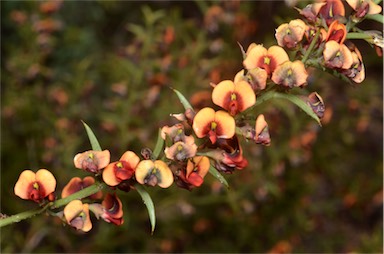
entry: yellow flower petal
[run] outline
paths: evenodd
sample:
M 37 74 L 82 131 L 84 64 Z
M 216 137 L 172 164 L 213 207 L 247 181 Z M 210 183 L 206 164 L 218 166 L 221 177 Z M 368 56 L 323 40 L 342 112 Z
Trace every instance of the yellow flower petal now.
M 252 88 L 248 82 L 244 81 L 239 81 L 241 82 L 236 83 L 234 88 L 234 92 L 236 92 L 239 98 L 238 99 L 240 105 L 239 106 L 239 111 L 241 112 L 254 105 L 256 101 L 256 96 Z
M 210 129 L 210 124 L 214 121 L 215 117 L 215 111 L 211 108 L 207 107 L 202 109 L 198 112 L 194 118 L 193 123 L 193 129 L 195 133 L 198 138 L 202 138 L 206 136 Z
M 89 205 L 87 204 L 83 204 L 83 211 L 85 214 L 85 219 L 84 224 L 82 230 L 83 232 L 87 232 L 91 230 L 92 229 L 92 225 L 89 214 Z
M 167 188 L 172 184 L 174 180 L 172 172 L 166 163 L 160 160 L 156 160 L 154 163 L 154 167 L 159 171 L 158 176 L 158 185 L 162 188 Z
M 149 160 L 143 160 L 141 161 L 140 161 L 136 168 L 135 175 L 136 180 L 141 184 L 145 184 L 145 182 L 144 181 L 148 174 L 149 175 L 151 173 L 153 168 L 154 168 L 154 164 L 153 161 Z
M 64 211 L 64 216 L 68 224 L 83 211 L 83 203 L 79 200 L 73 200 L 65 206 Z
M 233 93 L 235 89 L 235 84 L 230 80 L 224 80 L 215 86 L 212 93 L 212 99 L 213 103 L 223 108 L 228 110 L 226 107 L 228 103 L 228 100 L 230 100 L 231 93 Z
M 247 51 L 247 55 L 243 62 L 244 67 L 247 69 L 252 69 L 258 67 L 260 67 L 260 64 L 259 64 L 267 53 L 267 49 L 265 48 L 261 45 L 255 45 L 252 47 L 250 46 Z
M 218 138 L 223 138 L 228 139 L 233 137 L 235 133 L 235 127 L 236 127 L 234 118 L 227 112 L 221 110 L 216 112 L 215 116 L 214 121 L 217 125 L 216 130 L 216 134 Z
M 107 185 L 112 186 L 117 186 L 120 182 L 116 177 L 114 168 L 117 163 L 118 162 L 114 162 L 112 163 L 111 163 L 107 166 L 105 168 L 102 173 L 102 176 L 103 180 Z
M 52 173 L 49 171 L 45 169 L 41 169 L 36 172 L 36 181 L 40 183 L 44 188 L 46 193 L 45 194 L 47 195 L 55 191 L 56 185 L 56 180 Z
M 35 174 L 33 171 L 29 170 L 25 170 L 20 174 L 19 178 L 14 187 L 14 191 L 15 195 L 16 195 L 23 199 L 29 199 L 29 189 L 31 184 L 36 181 Z

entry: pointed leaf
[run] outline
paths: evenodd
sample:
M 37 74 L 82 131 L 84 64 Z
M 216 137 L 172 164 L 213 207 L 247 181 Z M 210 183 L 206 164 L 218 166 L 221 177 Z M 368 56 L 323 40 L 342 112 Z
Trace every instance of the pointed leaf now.
M 149 194 L 144 188 L 143 186 L 139 184 L 135 184 L 135 187 L 137 191 L 138 192 L 147 208 L 151 225 L 151 234 L 153 234 L 155 227 L 156 221 L 155 210 L 153 202 Z
M 184 106 L 185 110 L 190 109 L 192 109 L 193 111 L 193 109 L 189 102 L 184 96 L 184 95 L 177 90 L 172 88 L 171 88 L 176 94 L 178 97 L 183 106 Z
M 243 61 L 246 57 L 246 53 L 242 45 L 238 42 L 237 42 L 239 46 L 242 53 L 243 59 Z
M 220 174 L 216 168 L 211 165 L 210 164 L 209 173 L 211 174 L 225 186 L 226 186 L 227 189 L 229 189 L 229 185 L 225 178 L 224 178 L 222 174 Z
M 82 122 L 86 130 L 89 140 L 91 144 L 92 150 L 97 151 L 102 151 L 101 147 L 95 135 L 89 126 L 83 121 Z
M 156 160 L 159 156 L 161 152 L 165 141 L 161 136 L 161 129 L 159 129 L 157 141 L 153 152 L 152 155 L 153 155 L 153 159 L 155 159 Z
M 274 91 L 270 91 L 257 98 L 257 100 L 254 106 L 254 107 L 266 101 L 274 98 L 277 99 L 283 99 L 288 100 L 293 103 L 301 109 L 308 115 L 312 118 L 321 126 L 321 123 L 319 117 L 313 112 L 312 108 L 299 97 L 297 95 L 281 93 Z

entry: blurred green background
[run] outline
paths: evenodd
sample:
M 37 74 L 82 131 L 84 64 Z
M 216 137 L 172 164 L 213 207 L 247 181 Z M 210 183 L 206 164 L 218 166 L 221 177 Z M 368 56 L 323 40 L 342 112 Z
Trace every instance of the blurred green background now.
M 210 83 L 232 78 L 241 68 L 242 57 L 237 42 L 246 48 L 251 42 L 262 43 L 267 47 L 275 44 L 274 31 L 281 23 L 299 17 L 296 11 L 280 1 L 197 1 L 193 2 L 159 1 L 154 2 L 110 1 L 65 1 L 58 5 L 35 1 L 1 1 L 1 55 L 1 213 L 10 215 L 36 207 L 30 202 L 21 200 L 13 194 L 13 187 L 23 169 L 48 168 L 58 180 L 57 195 L 71 177 L 88 175 L 73 166 L 73 155 L 91 148 L 80 120 L 87 122 L 97 135 L 102 147 L 111 151 L 113 162 L 127 150 L 138 152 L 144 147 L 154 148 L 158 127 L 173 124 L 170 114 L 183 112 L 183 108 L 169 87 L 177 88 L 198 108 L 210 104 Z M 318 126 L 300 110 L 284 101 L 276 101 L 263 105 L 258 113 L 264 113 L 271 131 L 272 145 L 267 147 L 241 141 L 250 164 L 243 170 L 225 176 L 231 187 L 228 191 L 211 176 L 207 176 L 203 186 L 190 192 L 173 186 L 168 189 L 148 188 L 156 207 L 157 223 L 155 232 L 151 236 L 147 210 L 135 191 L 120 194 L 124 207 L 124 224 L 118 227 L 93 218 L 93 230 L 86 234 L 79 233 L 50 216 L 39 216 L 1 229 L 1 252 L 275 252 L 383 252 L 382 206 L 383 181 L 383 85 L 382 60 L 368 44 L 356 42 L 363 54 L 367 78 L 362 84 L 353 86 L 321 72 L 313 71 L 305 92 L 317 91 L 324 99 L 326 111 L 323 127 Z M 380 25 L 365 21 L 362 27 L 381 29 Z

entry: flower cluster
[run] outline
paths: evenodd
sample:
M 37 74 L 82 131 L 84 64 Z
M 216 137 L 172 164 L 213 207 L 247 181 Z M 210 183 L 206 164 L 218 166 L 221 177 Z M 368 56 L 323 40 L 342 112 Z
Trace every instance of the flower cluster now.
M 293 20 L 278 27 L 275 34 L 277 44 L 266 48 L 263 44 L 251 43 L 245 51 L 241 45 L 243 68 L 234 76 L 233 80 L 223 80 L 215 84 L 211 83 L 212 89 L 211 97 L 212 105 L 195 111 L 182 94 L 175 90 L 185 109 L 183 113 L 171 115 L 178 121 L 174 125 L 161 127 L 158 142 L 154 151 L 144 147 L 140 154 L 129 150 L 123 153 L 119 160 L 111 162 L 110 152 L 93 145 L 93 150 L 85 151 L 74 156 L 74 166 L 93 175 L 83 178 L 73 177 L 63 189 L 61 195 L 62 200 L 68 199 L 62 212 L 57 213 L 66 224 L 85 232 L 91 230 L 92 224 L 89 212 L 109 223 L 120 225 L 124 222 L 123 217 L 122 203 L 118 196 L 118 189 L 122 191 L 138 190 L 143 185 L 169 188 L 174 182 L 178 187 L 190 190 L 201 186 L 208 173 L 233 173 L 246 167 L 249 163 L 244 156 L 241 141 L 244 140 L 268 146 L 271 142 L 268 124 L 263 113 L 256 115 L 253 110 L 259 102 L 276 97 L 285 98 L 290 100 L 319 122 L 324 114 L 324 101 L 317 92 L 310 92 L 304 100 L 293 92 L 300 88 L 304 88 L 307 84 L 310 67 L 328 71 L 337 76 L 341 76 L 360 84 L 365 79 L 365 70 L 361 54 L 354 44 L 348 40 L 348 35 L 357 31 L 356 25 L 368 15 L 381 12 L 381 7 L 369 0 L 346 1 L 353 10 L 347 18 L 342 0 L 329 0 L 313 3 L 302 9 L 297 9 L 304 18 Z M 30 199 L 44 206 L 55 200 L 54 193 L 56 186 L 56 179 L 48 170 L 42 169 L 35 173 L 29 170 L 22 172 L 14 188 L 15 194 L 24 199 Z M 78 198 L 69 199 L 96 184 L 101 183 L 108 187 L 107 192 L 97 189 Z M 90 135 L 91 143 L 98 143 L 94 136 Z M 365 37 L 370 42 L 377 45 L 371 36 L 372 42 Z M 52 209 L 59 208 L 52 204 Z

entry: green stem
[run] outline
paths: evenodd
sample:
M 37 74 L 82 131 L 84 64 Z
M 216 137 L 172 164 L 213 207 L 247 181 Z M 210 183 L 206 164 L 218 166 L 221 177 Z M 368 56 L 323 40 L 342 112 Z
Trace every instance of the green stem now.
M 0 228 L 4 226 L 6 226 L 10 224 L 19 222 L 23 220 L 27 219 L 42 213 L 46 210 L 49 209 L 53 209 L 61 207 L 76 199 L 81 199 L 94 194 L 106 187 L 106 185 L 107 184 L 98 182 L 65 198 L 60 199 L 53 202 L 48 203 L 48 204 L 41 208 L 28 211 L 13 215 L 0 220 Z
M 302 59 L 302 61 L 305 65 L 305 63 L 307 60 L 315 45 L 319 37 L 320 33 L 320 28 L 316 33 L 308 49 Z
M 364 33 L 355 32 L 351 32 L 347 34 L 346 39 L 362 39 L 366 40 L 368 39 L 372 39 L 372 36 L 368 34 Z
M 81 199 L 87 197 L 96 193 L 106 187 L 106 184 L 101 182 L 98 182 L 69 196 L 65 198 L 60 199 L 53 202 L 50 208 L 53 209 L 61 207 L 67 204 L 72 201 L 77 199 Z
M 24 220 L 30 218 L 39 214 L 45 211 L 51 204 L 52 203 L 50 203 L 45 206 L 41 208 L 28 211 L 24 212 L 14 215 L 10 216 L 0 220 L 0 228 L 7 225 L 14 223 L 19 222 L 22 220 Z

